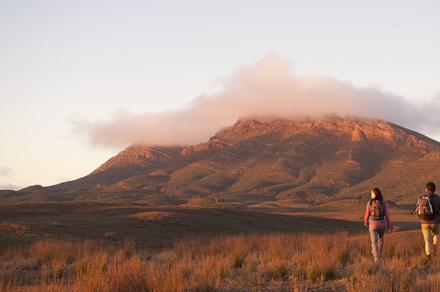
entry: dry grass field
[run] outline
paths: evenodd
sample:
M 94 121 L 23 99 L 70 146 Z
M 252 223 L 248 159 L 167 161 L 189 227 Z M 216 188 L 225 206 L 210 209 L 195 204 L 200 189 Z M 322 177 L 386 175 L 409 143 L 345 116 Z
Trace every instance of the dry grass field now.
M 387 233 L 383 260 L 378 264 L 374 264 L 371 258 L 369 240 L 366 235 L 351 236 L 343 232 L 328 234 L 280 234 L 220 236 L 209 239 L 197 238 L 181 240 L 172 247 L 159 250 L 136 250 L 130 241 L 118 246 L 103 245 L 93 241 L 72 241 L 42 240 L 29 245 L 3 249 L 0 255 L 0 288 L 5 291 L 224 291 L 440 291 L 440 256 L 436 254 L 431 263 L 427 263 L 423 255 L 421 234 L 417 231 Z
M 153 207 L 142 204 L 126 203 L 114 203 L 83 201 L 55 202 L 19 204 L 15 205 L 0 205 L 0 246 L 34 242 L 41 239 L 55 239 L 70 240 L 74 239 L 102 241 L 113 243 L 120 243 L 130 239 L 137 248 L 147 249 L 155 249 L 172 246 L 174 242 L 188 237 L 201 236 L 209 237 L 221 235 L 253 234 L 275 232 L 287 233 L 308 232 L 332 232 L 344 230 L 351 232 L 357 232 L 363 229 L 360 221 L 349 221 L 341 219 L 325 218 L 307 215 L 285 214 L 264 211 L 254 208 L 246 208 L 242 206 L 206 207 L 180 206 L 161 206 Z
M 154 206 L 139 202 L 76 201 L 9 204 L 0 205 L 0 287 L 2 291 L 354 291 L 373 290 L 380 287 L 387 291 L 440 291 L 440 257 L 435 257 L 431 266 L 424 262 L 421 231 L 401 231 L 418 228 L 417 219 L 408 215 L 409 205 L 390 205 L 396 232 L 386 235 L 384 261 L 377 266 L 373 264 L 366 229 L 361 225 L 365 202 L 357 200 L 341 200 L 313 206 L 301 205 L 287 201 L 260 202 L 252 203 L 209 204 L 200 200 L 191 204 Z
M 211 237 L 219 235 L 262 234 L 275 232 L 282 233 L 292 233 L 307 232 L 314 233 L 346 231 L 352 234 L 364 231 L 362 223 L 365 202 L 354 200 L 342 200 L 314 206 L 301 206 L 284 202 L 266 202 L 247 205 L 239 202 L 227 205 L 219 204 L 193 205 L 189 204 L 177 206 L 170 205 L 150 206 L 144 203 L 85 201 L 26 203 L 7 205 L 0 204 L 0 247 L 34 242 L 41 239 L 86 240 L 103 241 L 113 243 L 120 243 L 130 239 L 137 248 L 152 249 L 170 247 L 178 240 L 199 236 Z M 409 216 L 410 206 L 391 206 L 391 214 L 394 226 L 399 230 L 406 230 L 418 228 L 417 217 Z

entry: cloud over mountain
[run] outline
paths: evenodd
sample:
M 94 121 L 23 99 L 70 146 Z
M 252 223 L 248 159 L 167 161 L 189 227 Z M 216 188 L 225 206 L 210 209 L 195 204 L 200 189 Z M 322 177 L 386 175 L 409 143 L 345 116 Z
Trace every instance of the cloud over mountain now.
M 306 117 L 317 118 L 330 115 L 347 116 L 356 116 L 383 119 L 423 132 L 428 135 L 438 134 L 435 128 L 440 122 L 440 115 L 435 115 L 440 109 L 440 96 L 427 103 L 416 104 L 401 96 L 386 92 L 374 87 L 357 87 L 347 82 L 323 76 L 298 76 L 293 72 L 290 62 L 277 56 L 268 56 L 256 64 L 238 69 L 225 83 L 220 91 L 214 94 L 197 97 L 186 107 L 178 110 L 159 112 L 134 113 L 121 111 L 113 114 L 109 120 L 101 121 L 74 121 L 76 131 L 85 134 L 93 144 L 110 147 L 119 147 L 137 143 L 143 143 L 153 145 L 184 145 L 200 143 L 206 140 L 221 128 L 231 124 L 241 117 L 254 116 L 262 116 L 288 118 L 302 118 Z

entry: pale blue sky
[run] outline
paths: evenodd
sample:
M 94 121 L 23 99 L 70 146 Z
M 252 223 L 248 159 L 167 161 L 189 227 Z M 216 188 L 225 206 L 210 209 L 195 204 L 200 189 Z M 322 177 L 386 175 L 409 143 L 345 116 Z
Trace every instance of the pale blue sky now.
M 73 133 L 71 121 L 75 119 L 97 120 L 110 118 L 112 113 L 121 109 L 138 113 L 179 108 L 189 103 L 194 97 L 217 90 L 225 77 L 242 65 L 252 64 L 269 54 L 279 55 L 292 61 L 296 74 L 320 74 L 344 80 L 360 86 L 375 85 L 387 91 L 415 100 L 427 100 L 438 94 L 440 87 L 440 1 L 178 1 L 88 1 L 0 0 L 0 187 L 7 185 L 24 186 L 37 183 L 47 185 L 85 175 L 120 149 L 98 148 L 88 144 L 85 138 Z

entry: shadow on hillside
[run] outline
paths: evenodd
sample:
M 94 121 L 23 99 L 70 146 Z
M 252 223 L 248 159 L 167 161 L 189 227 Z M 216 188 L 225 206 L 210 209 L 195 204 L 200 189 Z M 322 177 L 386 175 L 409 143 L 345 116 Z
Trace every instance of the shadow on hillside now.
M 88 239 L 104 241 L 119 244 L 127 240 L 133 241 L 136 246 L 143 248 L 159 248 L 172 246 L 174 242 L 187 238 L 240 234 L 283 233 L 300 233 L 304 232 L 317 233 L 330 233 L 342 231 L 352 233 L 367 232 L 360 222 L 347 221 L 329 218 L 274 214 L 238 208 L 189 208 L 169 207 L 153 208 L 140 205 L 121 205 L 92 202 L 71 202 L 67 203 L 26 204 L 11 206 L 0 206 L 0 241 L 2 245 L 22 243 L 44 238 L 71 239 Z M 403 230 L 418 228 L 417 222 L 397 222 L 393 224 Z

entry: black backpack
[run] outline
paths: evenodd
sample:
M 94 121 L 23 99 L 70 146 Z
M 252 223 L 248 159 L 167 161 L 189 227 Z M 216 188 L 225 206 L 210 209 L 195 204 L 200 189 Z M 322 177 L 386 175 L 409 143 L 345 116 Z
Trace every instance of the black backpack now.
M 417 213 L 420 219 L 425 220 L 433 220 L 434 218 L 434 211 L 429 197 L 427 196 L 423 196 L 419 198 L 417 202 Z
M 370 202 L 370 218 L 374 220 L 382 220 L 384 217 L 384 208 L 382 203 L 378 200 L 373 200 L 371 201 Z

